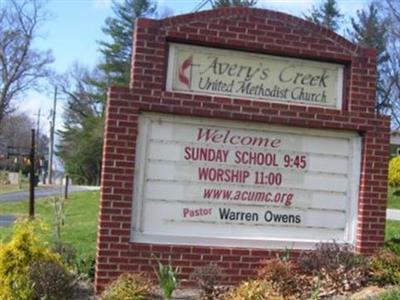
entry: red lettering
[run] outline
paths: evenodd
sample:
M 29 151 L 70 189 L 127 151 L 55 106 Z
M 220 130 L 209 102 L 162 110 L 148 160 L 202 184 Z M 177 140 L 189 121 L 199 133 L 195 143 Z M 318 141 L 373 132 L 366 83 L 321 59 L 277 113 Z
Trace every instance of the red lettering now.
M 190 150 L 192 148 L 188 147 L 185 147 L 184 150 L 185 153 L 184 158 L 185 160 L 189 160 L 191 159 Z
M 279 139 L 273 139 L 271 143 L 271 147 L 274 148 L 279 148 L 281 144 L 281 140 Z
M 206 142 L 210 141 L 214 143 L 218 143 L 225 144 L 229 143 L 233 145 L 240 144 L 246 146 L 250 146 L 278 148 L 281 146 L 281 140 L 276 138 L 271 140 L 267 137 L 257 136 L 249 136 L 231 135 L 231 130 L 207 129 L 202 128 L 198 128 L 197 137 L 197 142 L 202 140 Z

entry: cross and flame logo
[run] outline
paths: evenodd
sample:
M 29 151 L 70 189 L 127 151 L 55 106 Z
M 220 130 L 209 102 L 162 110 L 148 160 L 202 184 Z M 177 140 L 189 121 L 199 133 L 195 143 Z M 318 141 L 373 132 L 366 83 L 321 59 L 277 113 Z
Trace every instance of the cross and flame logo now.
M 178 70 L 178 77 L 179 81 L 183 84 L 189 89 L 190 89 L 191 79 L 191 74 L 190 69 L 192 65 L 193 61 L 193 57 L 192 55 L 183 61 Z M 189 68 L 189 74 L 187 74 L 188 70 Z

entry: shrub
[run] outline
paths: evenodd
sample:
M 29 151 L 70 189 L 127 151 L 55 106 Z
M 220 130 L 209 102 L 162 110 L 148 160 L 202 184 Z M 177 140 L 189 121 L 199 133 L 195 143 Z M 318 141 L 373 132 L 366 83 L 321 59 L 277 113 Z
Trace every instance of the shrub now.
M 296 296 L 299 298 L 302 293 L 304 293 L 312 288 L 307 288 L 308 284 L 308 280 L 303 281 L 303 277 L 298 272 L 298 267 L 293 261 L 276 258 L 277 259 L 271 259 L 263 262 L 263 266 L 259 270 L 258 274 L 259 278 L 271 283 L 275 290 L 281 295 L 285 297 Z
M 389 164 L 388 181 L 389 185 L 393 187 L 397 187 L 400 186 L 400 156 L 397 156 L 390 160 Z
M 362 256 L 357 254 L 352 251 L 352 247 L 346 244 L 342 245 L 337 244 L 338 243 L 334 242 L 330 243 L 320 243 L 316 245 L 315 251 L 303 252 L 298 259 L 298 264 L 302 271 L 306 273 L 314 274 L 318 274 L 322 269 L 328 272 L 336 270 L 338 266 L 342 266 L 346 270 L 356 267 L 360 266 L 365 265 L 365 260 Z
M 66 300 L 73 299 L 73 295 L 75 282 L 75 276 L 71 273 L 60 263 L 52 261 L 39 261 L 32 264 L 28 273 L 28 277 L 34 288 L 33 291 L 32 299 L 49 299 Z
M 222 269 L 216 264 L 212 263 L 205 266 L 199 267 L 194 270 L 191 275 L 191 279 L 195 280 L 197 282 L 198 286 L 202 291 L 202 297 L 208 300 L 212 300 L 218 298 L 220 291 L 218 288 L 218 285 L 223 275 Z
M 101 300 L 149 300 L 150 293 L 151 289 L 151 284 L 148 278 L 141 274 L 123 273 L 125 274 L 120 275 L 117 280 L 111 283 L 103 292 L 100 297 Z
M 324 297 L 336 294 L 343 294 L 347 292 L 355 291 L 367 284 L 368 280 L 368 268 L 365 259 L 360 255 L 353 253 L 349 245 L 339 245 L 334 242 L 332 243 L 321 243 L 316 246 L 316 250 L 308 252 L 302 253 L 298 259 L 298 265 L 301 273 L 312 276 L 313 282 L 312 287 L 313 293 L 320 297 Z
M 75 248 L 68 244 L 60 242 L 58 242 L 53 246 L 52 250 L 60 255 L 64 262 L 70 266 L 74 266 L 77 256 Z
M 34 291 L 34 286 L 27 275 L 34 262 L 49 262 L 60 263 L 60 259 L 58 255 L 48 250 L 39 239 L 38 224 L 33 222 L 24 221 L 15 225 L 13 235 L 11 239 L 8 243 L 0 245 L 0 294 L 4 300 L 18 299 L 21 300 L 29 300 L 33 299 Z
M 10 182 L 8 178 L 8 172 L 4 171 L 0 171 L 0 184 L 5 185 L 11 184 L 10 183 Z
M 172 294 L 177 287 L 178 287 L 179 283 L 177 276 L 177 275 L 180 271 L 179 267 L 173 268 L 170 259 L 168 265 L 163 265 L 158 259 L 158 266 L 159 267 L 155 268 L 155 271 L 159 285 L 163 292 L 164 298 L 165 299 L 169 300 L 171 298 Z
M 252 280 L 250 281 L 244 282 L 236 288 L 231 291 L 224 294 L 221 298 L 223 300 L 284 300 L 285 298 L 279 295 L 274 289 L 270 283 L 264 280 Z
M 387 250 L 382 250 L 375 255 L 371 258 L 370 267 L 372 277 L 373 281 L 380 285 L 396 284 L 400 284 L 400 257 L 394 253 Z

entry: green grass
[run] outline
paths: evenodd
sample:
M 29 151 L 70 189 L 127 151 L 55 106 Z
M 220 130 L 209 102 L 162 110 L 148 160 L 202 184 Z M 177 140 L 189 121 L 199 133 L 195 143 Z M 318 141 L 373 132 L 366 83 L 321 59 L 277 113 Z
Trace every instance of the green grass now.
M 393 209 L 400 209 L 400 189 L 396 189 L 398 190 L 399 190 L 399 195 L 397 196 L 392 193 L 396 191 L 397 190 L 394 188 L 390 188 L 389 186 L 388 193 L 388 203 L 387 207 Z
M 400 288 L 398 287 L 390 290 L 379 296 L 378 300 L 399 300 L 400 298 Z
M 400 221 L 388 220 L 386 222 L 385 247 L 385 248 L 389 249 L 395 252 L 400 255 Z
M 2 194 L 14 192 L 23 191 L 28 189 L 28 185 L 27 183 L 23 183 L 22 185 L 22 189 L 19 189 L 19 188 L 18 184 L 10 184 L 4 185 L 0 184 L 0 194 Z
M 87 257 L 95 255 L 96 243 L 97 220 L 99 199 L 99 192 L 72 193 L 66 203 L 65 210 L 65 223 L 62 229 L 61 236 L 63 242 L 69 244 L 75 248 L 78 255 Z M 54 231 L 55 217 L 53 205 L 51 198 L 40 199 L 36 203 L 36 218 L 50 225 L 49 231 L 45 238 L 50 242 L 54 241 Z M 12 202 L 0 203 L 0 211 L 2 215 L 11 214 L 19 216 L 27 216 L 28 209 L 28 205 L 27 201 L 20 201 L 18 202 Z M 9 237 L 12 231 L 11 227 L 0 228 L 0 241 Z

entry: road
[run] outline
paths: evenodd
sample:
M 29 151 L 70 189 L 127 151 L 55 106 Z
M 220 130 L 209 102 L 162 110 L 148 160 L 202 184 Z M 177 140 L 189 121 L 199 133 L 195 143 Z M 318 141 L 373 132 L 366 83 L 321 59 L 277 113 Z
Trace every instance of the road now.
M 400 210 L 396 209 L 387 209 L 387 214 L 386 218 L 392 220 L 400 220 Z
M 40 198 L 47 197 L 55 195 L 62 195 L 64 187 L 58 186 L 53 187 L 39 187 L 35 189 L 35 198 Z M 15 192 L 3 194 L 0 194 L 0 202 L 6 202 L 19 201 L 24 200 L 29 198 L 29 191 L 22 191 L 20 192 Z M 98 190 L 98 187 L 76 186 L 69 186 L 69 193 L 81 192 L 93 190 Z

